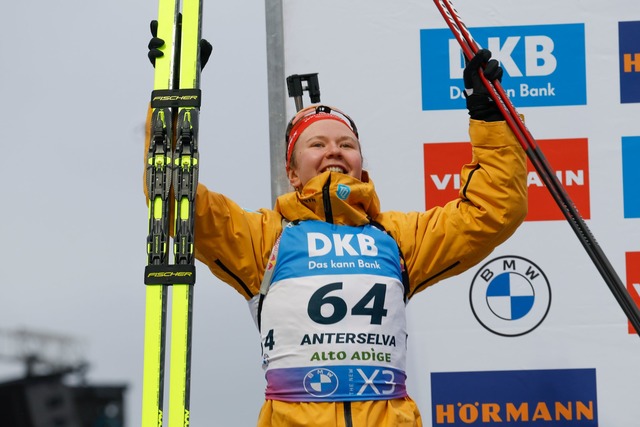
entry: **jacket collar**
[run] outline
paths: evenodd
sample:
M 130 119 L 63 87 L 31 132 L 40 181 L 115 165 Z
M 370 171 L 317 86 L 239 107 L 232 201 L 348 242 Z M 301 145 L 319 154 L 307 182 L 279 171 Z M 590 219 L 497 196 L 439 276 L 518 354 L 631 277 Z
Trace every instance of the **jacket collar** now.
M 345 174 L 327 171 L 313 178 L 298 192 L 293 192 L 282 195 L 276 201 L 275 210 L 289 221 L 302 220 L 319 220 L 337 224 L 357 226 L 367 224 L 379 214 L 380 208 L 379 200 L 372 181 L 370 180 L 367 172 L 363 171 L 362 181 Z

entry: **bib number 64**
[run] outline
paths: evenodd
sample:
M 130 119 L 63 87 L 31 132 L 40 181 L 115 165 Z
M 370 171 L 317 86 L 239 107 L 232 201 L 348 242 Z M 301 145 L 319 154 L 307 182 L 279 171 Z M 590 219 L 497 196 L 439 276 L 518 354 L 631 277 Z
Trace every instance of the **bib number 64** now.
M 329 295 L 330 293 L 341 290 L 343 286 L 343 282 L 335 282 L 321 287 L 310 297 L 307 309 L 308 316 L 316 323 L 326 325 L 334 324 L 344 319 L 349 311 L 346 301 L 338 295 Z M 386 289 L 387 285 L 382 283 L 376 283 L 371 288 L 350 310 L 351 315 L 370 316 L 370 324 L 381 325 L 383 319 L 387 314 L 387 309 L 384 308 L 386 293 Z M 323 314 L 323 307 L 331 306 L 332 310 L 325 309 L 324 313 L 331 311 L 330 315 Z

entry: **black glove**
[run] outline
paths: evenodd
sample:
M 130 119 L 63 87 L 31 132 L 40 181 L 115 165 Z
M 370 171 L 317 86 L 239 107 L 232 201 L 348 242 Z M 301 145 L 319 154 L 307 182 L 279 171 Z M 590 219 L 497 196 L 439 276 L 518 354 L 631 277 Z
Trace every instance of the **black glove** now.
M 152 37 L 148 45 L 149 52 L 148 53 L 148 57 L 153 66 L 155 67 L 156 58 L 163 56 L 164 54 L 159 48 L 165 44 L 164 40 L 157 37 L 158 23 L 157 19 L 150 22 L 150 28 Z
M 484 64 L 486 64 L 483 73 L 487 80 L 492 81 L 498 80 L 500 82 L 503 74 L 503 70 L 496 59 L 491 59 L 491 52 L 486 49 L 481 49 L 476 54 L 467 64 L 464 70 L 463 77 L 465 89 L 466 105 L 469 112 L 469 116 L 473 119 L 487 121 L 502 121 L 504 118 L 497 105 L 490 96 L 488 91 L 484 85 L 479 74 L 480 70 Z
M 152 37 L 148 45 L 149 52 L 148 53 L 148 57 L 153 66 L 155 67 L 155 59 L 164 55 L 164 53 L 158 48 L 163 47 L 165 43 L 163 39 L 157 37 L 158 21 L 156 20 L 151 20 L 150 26 Z M 213 49 L 211 44 L 205 39 L 200 39 L 200 57 L 201 71 L 204 67 L 210 58 Z

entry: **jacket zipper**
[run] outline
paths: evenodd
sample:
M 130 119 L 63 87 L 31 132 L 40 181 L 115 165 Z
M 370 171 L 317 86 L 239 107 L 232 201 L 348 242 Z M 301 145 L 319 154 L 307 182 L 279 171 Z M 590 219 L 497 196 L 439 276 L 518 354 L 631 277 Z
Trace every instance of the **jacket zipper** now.
M 324 185 L 322 190 L 323 194 L 323 205 L 325 216 L 325 221 L 329 223 L 333 224 L 333 217 L 331 205 L 330 194 L 330 187 L 331 177 L 329 174 L 329 177 Z
M 345 427 L 353 427 L 352 415 L 351 408 L 351 403 L 350 401 L 347 401 L 343 402 L 344 413 L 345 423 Z

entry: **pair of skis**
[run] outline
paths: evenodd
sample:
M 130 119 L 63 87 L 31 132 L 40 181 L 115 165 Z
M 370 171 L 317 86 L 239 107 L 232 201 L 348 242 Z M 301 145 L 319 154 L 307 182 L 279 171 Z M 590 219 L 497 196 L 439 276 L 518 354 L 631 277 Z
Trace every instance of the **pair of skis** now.
M 613 268 L 572 201 L 522 120 L 498 80 L 490 82 L 480 73 L 483 82 L 489 93 L 498 106 L 510 128 L 521 144 L 532 164 L 538 173 L 593 262 L 637 333 L 640 336 L 640 311 L 621 280 Z M 474 40 L 452 4 L 450 0 L 433 0 L 459 44 L 467 60 L 471 59 L 480 48 Z
M 146 177 L 149 212 L 149 232 L 147 240 L 148 263 L 145 272 L 146 294 L 142 412 L 142 427 L 162 427 L 164 420 L 164 383 L 168 296 L 171 287 L 171 320 L 169 388 L 169 427 L 189 426 L 191 337 L 193 289 L 195 282 L 194 229 L 195 196 L 198 177 L 198 124 L 200 101 L 200 52 L 202 0 L 159 0 L 157 37 L 164 39 L 163 55 L 155 60 L 154 88 L 151 98 L 150 142 L 147 154 Z M 174 262 L 170 264 L 170 208 L 172 195 L 174 204 L 173 243 Z

